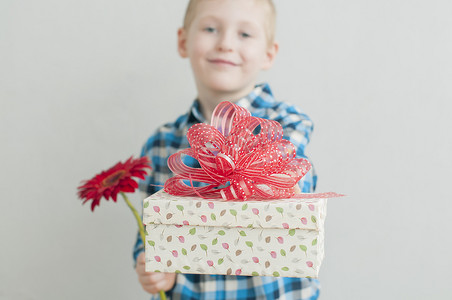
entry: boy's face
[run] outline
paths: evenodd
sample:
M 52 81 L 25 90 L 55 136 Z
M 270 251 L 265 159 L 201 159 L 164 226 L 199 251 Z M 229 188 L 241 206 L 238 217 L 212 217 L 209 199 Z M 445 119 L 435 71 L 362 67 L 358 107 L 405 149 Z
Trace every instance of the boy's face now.
M 277 44 L 273 43 L 271 45 L 267 39 L 267 27 L 265 19 L 268 15 L 268 8 L 254 0 L 205 0 L 199 2 L 196 8 L 195 15 L 189 28 L 179 30 L 178 50 L 181 56 L 189 58 L 198 88 L 211 93 L 248 93 L 253 87 L 261 70 L 270 68 L 272 64 L 277 51 Z

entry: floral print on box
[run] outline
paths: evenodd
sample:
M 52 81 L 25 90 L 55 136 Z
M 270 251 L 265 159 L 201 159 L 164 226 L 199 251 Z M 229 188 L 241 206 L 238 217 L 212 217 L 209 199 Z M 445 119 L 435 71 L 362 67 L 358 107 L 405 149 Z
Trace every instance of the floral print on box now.
M 147 226 L 146 251 L 146 271 L 159 272 L 167 272 L 213 274 L 264 276 L 304 277 L 317 277 L 324 251 L 323 232 L 311 230 L 267 228 L 269 229 L 196 226 L 184 226 L 151 224 Z
M 189 197 L 173 196 L 168 194 L 163 191 L 160 191 L 145 199 L 143 203 L 144 207 L 143 220 L 144 224 L 185 224 L 204 226 L 243 227 L 270 228 L 284 228 L 322 230 L 324 221 L 326 213 L 326 199 L 287 199 L 243 201 L 227 201 L 197 198 L 198 197 Z
M 229 201 L 173 196 L 161 191 L 144 200 L 143 220 L 146 226 L 146 270 L 154 272 L 167 272 L 211 274 L 299 277 L 317 277 L 324 254 L 324 223 L 326 212 L 326 199 L 283 199 L 260 201 Z

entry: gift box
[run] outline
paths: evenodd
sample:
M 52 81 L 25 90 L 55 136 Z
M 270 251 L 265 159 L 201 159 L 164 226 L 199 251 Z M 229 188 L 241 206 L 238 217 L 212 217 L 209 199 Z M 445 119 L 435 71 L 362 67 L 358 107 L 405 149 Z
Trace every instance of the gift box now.
M 219 199 L 206 199 L 199 197 L 175 196 L 160 190 L 144 200 L 143 220 L 147 233 L 145 245 L 146 255 L 146 272 L 165 272 L 211 274 L 269 276 L 300 277 L 317 277 L 324 255 L 324 222 L 326 214 L 327 197 L 323 198 L 317 194 L 315 199 L 299 199 L 295 198 L 283 199 L 236 201 L 226 201 Z
M 174 175 L 165 182 L 164 190 L 154 194 L 144 200 L 143 221 L 146 226 L 146 270 L 152 272 L 165 272 L 265 276 L 304 277 L 317 277 L 324 254 L 324 224 L 327 198 L 339 196 L 335 193 L 315 194 L 296 194 L 296 183 L 310 170 L 311 165 L 305 158 L 297 157 L 295 145 L 283 138 L 283 128 L 278 122 L 254 117 L 244 108 L 229 102 L 222 102 L 215 108 L 210 125 L 201 123 L 193 125 L 188 131 L 187 138 L 191 147 L 180 150 L 169 157 L 168 166 Z M 184 160 L 187 155 L 198 161 L 200 167 L 193 167 Z M 193 182 L 203 183 L 196 186 Z

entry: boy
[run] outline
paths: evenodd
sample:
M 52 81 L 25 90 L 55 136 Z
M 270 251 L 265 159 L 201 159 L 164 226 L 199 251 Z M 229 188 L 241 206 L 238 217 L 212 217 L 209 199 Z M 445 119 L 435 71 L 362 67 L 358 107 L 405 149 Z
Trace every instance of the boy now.
M 214 109 L 221 101 L 228 100 L 246 108 L 255 116 L 275 120 L 281 123 L 284 129 L 284 138 L 290 140 L 297 148 L 297 156 L 304 156 L 304 150 L 312 130 L 312 122 L 296 108 L 274 99 L 268 85 L 255 85 L 259 72 L 271 68 L 278 50 L 278 44 L 274 41 L 275 11 L 272 0 L 191 0 L 188 6 L 183 27 L 178 32 L 178 51 L 181 57 L 189 59 L 194 75 L 198 96 L 189 111 L 174 122 L 160 127 L 143 148 L 142 155 L 148 155 L 152 161 L 153 171 L 146 181 L 141 183 L 141 189 L 150 195 L 158 190 L 154 185 L 162 185 L 172 175 L 166 164 L 169 156 L 181 149 L 190 147 L 186 138 L 187 130 L 194 124 L 200 122 L 209 122 Z M 163 289 L 171 299 L 317 299 L 319 292 L 318 281 L 313 279 L 211 275 L 160 273 L 145 273 L 143 245 L 139 237 L 134 254 L 137 259 L 136 271 L 140 282 L 144 289 L 153 295 Z M 315 187 L 316 177 L 308 173 L 300 185 L 303 192 L 312 192 Z

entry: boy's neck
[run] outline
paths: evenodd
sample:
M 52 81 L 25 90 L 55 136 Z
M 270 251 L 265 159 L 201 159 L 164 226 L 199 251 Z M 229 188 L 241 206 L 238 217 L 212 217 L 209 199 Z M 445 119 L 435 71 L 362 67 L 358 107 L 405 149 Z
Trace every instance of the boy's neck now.
M 198 100 L 200 104 L 202 113 L 207 122 L 210 123 L 213 112 L 216 106 L 223 101 L 235 102 L 242 98 L 246 96 L 254 89 L 254 84 L 246 89 L 238 91 L 221 93 L 204 91 L 202 93 L 198 88 Z

